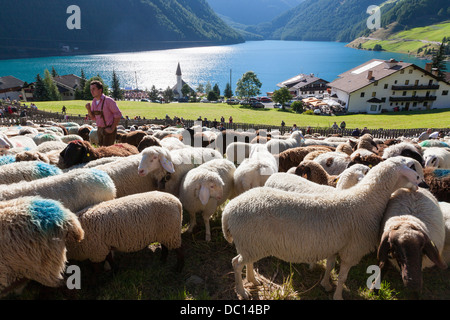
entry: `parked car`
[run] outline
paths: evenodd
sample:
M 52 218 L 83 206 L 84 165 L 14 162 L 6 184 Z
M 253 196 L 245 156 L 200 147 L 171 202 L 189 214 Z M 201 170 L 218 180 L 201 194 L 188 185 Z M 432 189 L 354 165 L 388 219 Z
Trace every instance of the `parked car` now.
M 251 107 L 256 108 L 264 108 L 265 106 L 263 103 L 259 102 L 252 102 L 250 105 Z
M 148 99 L 142 99 L 139 101 L 144 102 L 150 102 L 150 100 Z
M 271 99 L 267 97 L 262 97 L 260 101 L 263 102 L 272 102 L 272 99 Z
M 199 101 L 202 103 L 207 103 L 210 101 L 208 99 L 204 98 Z
M 282 105 L 279 103 L 275 103 L 274 106 L 274 108 L 282 108 Z
M 240 103 L 239 100 L 233 99 L 228 99 L 226 102 L 227 104 L 232 105 L 236 105 Z

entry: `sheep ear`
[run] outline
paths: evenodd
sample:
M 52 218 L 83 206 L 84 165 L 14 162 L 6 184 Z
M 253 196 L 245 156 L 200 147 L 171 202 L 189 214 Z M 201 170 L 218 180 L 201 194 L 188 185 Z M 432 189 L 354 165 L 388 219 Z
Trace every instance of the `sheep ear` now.
M 160 162 L 162 166 L 164 169 L 165 170 L 170 173 L 174 173 L 175 172 L 173 163 L 171 161 L 164 157 L 161 157 L 160 160 Z
M 389 236 L 389 232 L 387 231 L 383 233 L 378 250 L 377 254 L 380 266 L 380 268 L 382 268 L 387 260 L 388 260 L 388 256 L 390 248 Z
M 210 193 L 209 188 L 202 185 L 199 191 L 199 199 L 203 205 L 206 205 L 208 202 L 210 197 Z
M 423 250 L 425 255 L 438 267 L 442 269 L 446 269 L 447 268 L 447 264 L 443 261 L 441 256 L 435 244 L 430 240 L 426 234 L 424 234 L 425 240 L 426 241 Z

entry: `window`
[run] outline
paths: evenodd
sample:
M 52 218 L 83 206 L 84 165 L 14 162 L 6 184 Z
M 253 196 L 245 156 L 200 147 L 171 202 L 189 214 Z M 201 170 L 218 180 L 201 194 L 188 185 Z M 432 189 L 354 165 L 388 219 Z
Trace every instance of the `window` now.
M 388 84 L 385 84 L 384 87 L 384 89 L 388 89 Z
M 448 90 L 444 90 L 442 93 L 443 97 L 445 95 L 448 95 Z
M 416 96 L 417 92 L 415 91 L 414 90 L 412 96 Z
M 360 96 L 361 98 L 365 96 L 365 93 L 363 92 L 361 92 Z
M 412 74 L 413 73 L 413 69 L 410 69 L 409 72 L 409 74 Z
M 374 84 L 374 86 L 378 86 L 378 81 L 375 81 Z
M 396 80 L 395 79 L 394 84 L 397 84 L 398 81 Z
M 407 92 L 405 91 L 403 91 L 402 95 L 405 96 L 406 96 Z
M 370 107 L 370 111 L 374 112 L 377 111 L 377 105 L 371 105 Z
M 376 92 L 372 92 L 372 97 L 376 97 Z
M 409 80 L 405 80 L 405 85 L 409 85 Z
M 400 74 L 404 74 L 404 70 L 403 68 L 400 72 Z
M 416 107 L 417 106 L 417 102 L 413 102 L 413 107 Z
M 419 80 L 415 80 L 415 86 L 418 86 L 419 84 Z

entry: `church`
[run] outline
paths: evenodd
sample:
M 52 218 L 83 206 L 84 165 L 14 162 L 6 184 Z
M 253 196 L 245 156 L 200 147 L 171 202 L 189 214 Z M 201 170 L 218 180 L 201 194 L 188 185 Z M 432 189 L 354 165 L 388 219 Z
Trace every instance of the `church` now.
M 176 72 L 176 76 L 177 80 L 176 85 L 172 87 L 172 90 L 174 94 L 174 98 L 178 100 L 184 97 L 182 95 L 182 90 L 183 86 L 187 84 L 182 78 L 182 74 L 180 64 L 179 62 L 177 68 Z M 192 89 L 191 87 L 191 91 L 195 91 Z

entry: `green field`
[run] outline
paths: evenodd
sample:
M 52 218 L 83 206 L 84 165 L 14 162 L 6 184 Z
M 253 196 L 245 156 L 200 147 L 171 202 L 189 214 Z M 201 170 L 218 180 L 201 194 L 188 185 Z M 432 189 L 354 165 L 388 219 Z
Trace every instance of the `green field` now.
M 395 112 L 375 115 L 361 114 L 338 116 L 325 116 L 297 114 L 291 111 L 282 111 L 278 109 L 250 109 L 237 105 L 233 106 L 222 103 L 215 104 L 211 103 L 175 103 L 163 104 L 134 101 L 118 101 L 118 105 L 124 115 L 131 119 L 138 115 L 147 119 L 163 119 L 167 113 L 172 118 L 176 116 L 189 120 L 195 120 L 200 116 L 209 120 L 220 120 L 223 115 L 227 122 L 231 115 L 235 123 L 261 124 L 279 126 L 283 120 L 287 126 L 291 126 L 295 123 L 300 127 L 308 126 L 325 128 L 330 127 L 335 120 L 338 124 L 342 121 L 347 122 L 347 128 L 361 128 L 366 126 L 370 129 L 400 129 L 423 128 L 429 127 L 434 128 L 450 128 L 450 109 L 423 111 Z M 74 101 L 37 102 L 36 104 L 40 110 L 55 112 L 61 112 L 62 105 L 66 106 L 68 114 L 85 116 L 86 112 L 85 107 L 86 101 Z

